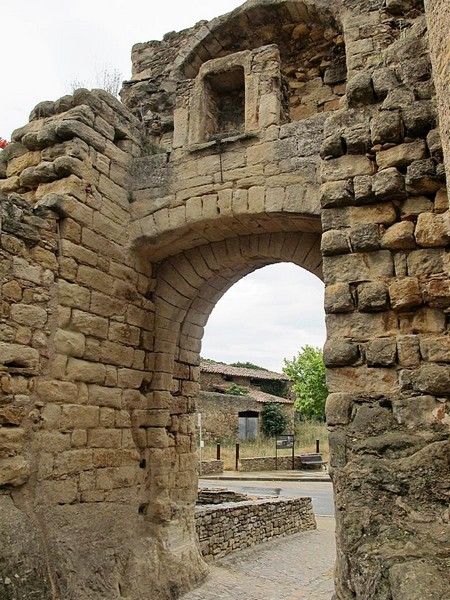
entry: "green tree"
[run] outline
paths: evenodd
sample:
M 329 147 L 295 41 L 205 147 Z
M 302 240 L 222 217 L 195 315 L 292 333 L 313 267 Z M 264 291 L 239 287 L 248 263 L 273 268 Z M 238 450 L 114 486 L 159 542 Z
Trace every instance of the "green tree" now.
M 282 434 L 285 429 L 286 429 L 288 422 L 287 418 L 281 406 L 276 403 L 265 403 L 262 412 L 262 426 L 263 432 L 266 436 L 270 437 Z
M 296 357 L 291 360 L 284 359 L 285 366 L 282 371 L 294 382 L 292 388 L 296 396 L 295 407 L 303 421 L 304 420 L 324 421 L 325 417 L 325 403 L 328 393 L 326 385 L 325 372 L 322 350 L 308 345 L 303 347 Z

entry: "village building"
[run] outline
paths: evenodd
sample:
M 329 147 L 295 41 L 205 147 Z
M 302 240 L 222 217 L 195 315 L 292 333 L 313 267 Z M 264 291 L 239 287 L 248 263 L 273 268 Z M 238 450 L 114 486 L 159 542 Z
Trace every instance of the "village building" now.
M 221 363 L 202 361 L 200 365 L 200 389 L 197 406 L 202 416 L 202 432 L 204 440 L 253 440 L 262 435 L 262 412 L 265 405 L 269 403 L 275 403 L 281 406 L 288 420 L 288 429 L 292 431 L 294 420 L 294 401 L 291 390 L 291 382 L 286 375 L 270 371 L 233 366 Z

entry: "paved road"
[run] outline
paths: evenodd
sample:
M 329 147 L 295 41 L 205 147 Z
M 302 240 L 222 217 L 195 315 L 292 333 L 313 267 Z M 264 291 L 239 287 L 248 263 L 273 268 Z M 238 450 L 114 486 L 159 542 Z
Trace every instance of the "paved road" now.
M 318 531 L 304 532 L 283 538 L 276 539 L 241 551 L 210 564 L 210 574 L 202 586 L 184 596 L 184 600 L 330 600 L 333 592 L 332 574 L 335 557 L 334 532 L 334 518 L 318 518 Z
M 317 516 L 330 516 L 334 515 L 333 493 L 331 482 L 313 482 L 291 481 L 283 481 L 269 482 L 252 480 L 240 481 L 200 480 L 199 487 L 224 487 L 233 490 L 249 494 L 278 496 L 287 497 L 310 496 L 312 499 L 314 511 Z

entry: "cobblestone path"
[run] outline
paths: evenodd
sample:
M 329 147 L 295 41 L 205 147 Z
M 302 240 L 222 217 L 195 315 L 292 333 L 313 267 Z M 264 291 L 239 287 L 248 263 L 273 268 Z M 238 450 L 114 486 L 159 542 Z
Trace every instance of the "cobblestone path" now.
M 265 543 L 236 553 L 210 564 L 210 575 L 202 586 L 182 597 L 184 600 L 330 600 L 333 593 L 333 569 L 335 558 L 334 519 L 320 519 L 319 529 L 315 531 L 305 532 Z

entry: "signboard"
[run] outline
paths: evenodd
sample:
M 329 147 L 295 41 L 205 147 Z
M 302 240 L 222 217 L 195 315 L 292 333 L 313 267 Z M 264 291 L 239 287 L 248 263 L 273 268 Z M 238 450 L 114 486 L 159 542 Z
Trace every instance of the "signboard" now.
M 278 471 L 278 450 L 283 449 L 292 449 L 292 470 L 294 470 L 295 466 L 294 449 L 295 445 L 295 441 L 294 434 L 285 434 L 276 436 L 275 461 L 275 467 Z
M 294 435 L 292 434 L 287 434 L 285 435 L 281 435 L 277 436 L 276 441 L 276 448 L 279 449 L 284 449 L 293 448 L 294 446 Z

